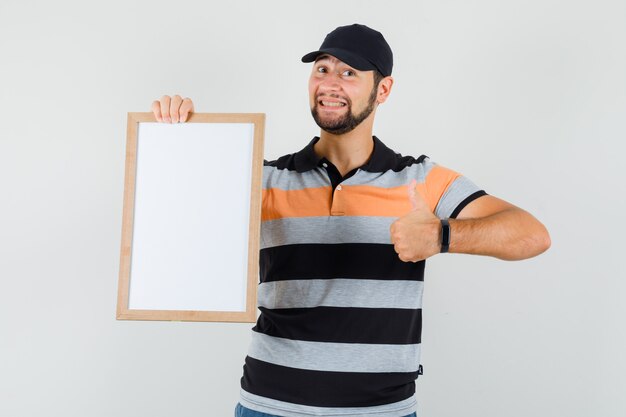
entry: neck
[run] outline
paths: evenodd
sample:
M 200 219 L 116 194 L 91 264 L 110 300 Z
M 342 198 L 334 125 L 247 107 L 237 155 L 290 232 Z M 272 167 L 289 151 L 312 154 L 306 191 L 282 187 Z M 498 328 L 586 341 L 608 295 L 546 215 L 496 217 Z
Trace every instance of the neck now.
M 336 135 L 322 130 L 320 134 L 320 140 L 315 143 L 314 150 L 318 156 L 324 157 L 330 161 L 338 170 L 342 176 L 346 175 L 350 171 L 365 164 L 371 156 L 373 149 L 373 141 L 372 137 L 374 112 L 353 130 L 344 134 Z

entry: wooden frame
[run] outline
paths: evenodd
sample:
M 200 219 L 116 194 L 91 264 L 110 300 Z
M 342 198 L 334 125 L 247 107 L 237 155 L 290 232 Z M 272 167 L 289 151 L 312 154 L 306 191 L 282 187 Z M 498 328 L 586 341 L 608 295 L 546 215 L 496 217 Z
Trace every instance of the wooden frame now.
M 193 113 L 186 123 L 173 124 L 157 123 L 152 113 L 128 113 L 122 232 L 116 319 L 132 320 L 251 322 L 256 321 L 256 300 L 258 277 L 264 130 L 265 115 L 261 113 L 239 114 Z M 222 279 L 220 273 L 195 276 L 197 269 L 223 268 L 225 263 L 236 258 L 235 262 L 227 265 L 227 279 Z M 190 207 L 188 202 L 177 193 L 184 188 L 183 194 L 197 198 L 193 214 L 181 213 L 182 208 Z M 202 234 L 197 230 L 211 230 L 210 236 L 206 232 L 202 244 L 184 250 L 183 246 Z M 218 212 L 212 197 L 218 202 L 234 200 L 241 203 Z M 190 172 L 201 172 L 198 188 L 191 188 Z M 226 183 L 228 196 L 212 194 L 210 187 L 224 187 Z M 226 222 L 242 233 L 213 232 L 225 227 Z M 181 291 L 180 278 L 198 286 L 197 292 L 191 286 Z M 232 151 L 238 140 L 252 148 Z M 230 214 L 238 210 L 250 216 L 231 219 Z M 206 175 L 213 164 L 221 165 L 221 171 Z M 169 197 L 161 189 L 163 183 L 175 192 Z M 159 215 L 169 203 L 173 207 L 166 217 Z M 183 223 L 194 216 L 203 221 L 196 223 Z M 162 227 L 165 231 L 155 239 L 155 229 Z M 245 194 L 246 181 L 249 185 L 249 196 Z M 192 231 L 181 238 L 182 230 Z M 215 132 L 230 136 L 225 140 Z M 242 274 L 229 273 L 233 270 L 242 270 Z M 196 250 L 202 255 L 190 258 Z M 212 299 L 209 309 L 203 306 Z M 221 141 L 207 145 L 212 139 Z M 196 166 L 188 160 L 197 160 Z M 248 179 L 243 171 L 249 170 Z M 244 168 L 237 171 L 237 164 Z M 142 151 L 137 155 L 140 143 Z M 192 307 L 201 304 L 202 308 Z M 190 165 L 198 170 L 189 169 Z

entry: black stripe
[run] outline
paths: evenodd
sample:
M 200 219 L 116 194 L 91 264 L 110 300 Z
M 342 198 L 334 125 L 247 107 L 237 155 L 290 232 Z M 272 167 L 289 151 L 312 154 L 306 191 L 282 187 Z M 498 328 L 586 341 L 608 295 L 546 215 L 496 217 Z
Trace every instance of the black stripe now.
M 391 244 L 351 243 L 343 244 L 303 244 L 285 245 L 262 249 L 260 253 L 260 278 L 261 282 L 298 279 L 322 279 L 326 278 L 407 280 L 418 281 L 423 281 L 425 261 L 411 262 L 402 262 Z
M 484 190 L 480 190 L 475 192 L 466 198 L 460 203 L 459 203 L 450 216 L 450 218 L 456 218 L 457 216 L 464 207 L 471 202 L 479 197 L 480 197 L 487 194 Z
M 421 343 L 422 309 L 332 307 L 270 309 L 259 307 L 261 314 L 253 330 L 267 335 L 295 340 L 323 342 L 377 344 L 412 344 Z
M 398 373 L 372 373 L 328 372 L 299 369 L 275 365 L 246 356 L 241 386 L 244 390 L 256 395 L 297 404 L 320 407 L 365 407 L 382 405 L 404 400 L 412 396 L 415 392 L 415 380 L 418 376 L 418 372 Z

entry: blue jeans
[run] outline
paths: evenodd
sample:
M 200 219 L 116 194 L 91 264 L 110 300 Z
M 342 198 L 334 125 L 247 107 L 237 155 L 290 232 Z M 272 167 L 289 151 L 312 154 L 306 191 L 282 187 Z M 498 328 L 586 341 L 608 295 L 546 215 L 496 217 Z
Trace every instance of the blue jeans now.
M 235 409 L 235 417 L 280 417 L 273 415 L 269 414 L 255 411 L 247 408 L 238 403 Z M 404 417 L 416 417 L 416 412 L 411 414 Z

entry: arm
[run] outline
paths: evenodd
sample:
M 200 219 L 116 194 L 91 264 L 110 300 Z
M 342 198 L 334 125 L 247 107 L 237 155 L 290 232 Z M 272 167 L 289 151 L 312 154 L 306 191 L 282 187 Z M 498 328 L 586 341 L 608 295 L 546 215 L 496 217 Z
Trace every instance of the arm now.
M 451 231 L 449 252 L 491 256 L 505 260 L 519 260 L 536 256 L 549 248 L 551 243 L 547 230 L 540 222 L 527 212 L 505 201 L 489 195 L 484 195 L 471 202 L 461 210 L 457 218 L 449 220 Z M 441 224 L 439 219 L 432 211 L 422 196 L 416 190 L 414 181 L 409 187 L 409 197 L 413 210 L 395 221 L 390 227 L 391 239 L 395 250 L 402 261 L 419 261 L 439 253 L 441 245 Z
M 529 213 L 505 201 L 490 195 L 485 195 L 471 202 L 461 210 L 456 219 L 450 219 L 451 236 L 449 252 L 492 256 L 504 260 L 521 260 L 536 256 L 546 251 L 551 246 L 551 239 L 545 226 Z

